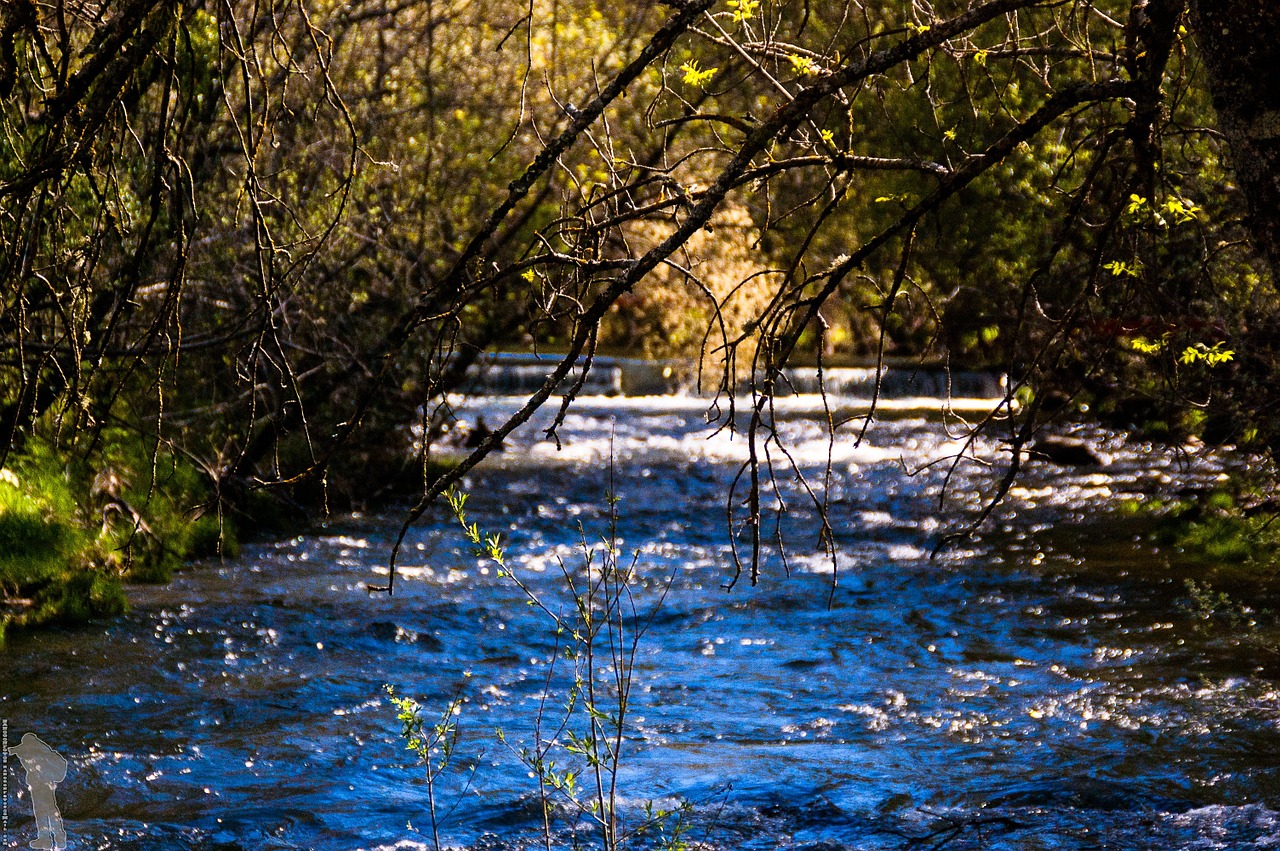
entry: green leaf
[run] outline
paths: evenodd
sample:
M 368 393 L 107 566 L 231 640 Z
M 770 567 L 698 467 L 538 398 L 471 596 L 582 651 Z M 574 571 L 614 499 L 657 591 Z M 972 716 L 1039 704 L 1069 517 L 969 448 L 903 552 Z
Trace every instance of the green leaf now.
M 680 66 L 680 70 L 684 73 L 683 78 L 683 82 L 688 85 L 700 87 L 713 78 L 718 71 L 718 67 L 707 69 L 700 68 L 697 59 L 692 59 Z

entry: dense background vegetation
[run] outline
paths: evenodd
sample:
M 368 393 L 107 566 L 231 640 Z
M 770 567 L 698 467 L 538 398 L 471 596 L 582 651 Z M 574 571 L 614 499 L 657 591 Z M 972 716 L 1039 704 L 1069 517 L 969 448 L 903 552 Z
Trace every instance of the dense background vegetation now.
M 233 525 L 378 495 L 366 483 L 423 489 L 419 512 L 552 392 L 576 361 L 602 351 L 688 357 L 702 388 L 746 409 L 751 440 L 770 440 L 768 412 L 784 363 L 900 357 L 1009 370 L 1024 415 L 981 422 L 1022 447 L 1050 417 L 1082 408 L 1176 442 L 1193 435 L 1272 451 L 1280 442 L 1274 385 L 1279 321 L 1271 268 L 1280 256 L 1273 166 L 1279 14 L 1262 2 L 1192 6 L 1170 0 L 768 2 L 751 0 L 610 4 L 560 0 L 497 8 L 468 0 L 227 0 L 10 1 L 0 25 L 0 281 L 0 462 L 1 534 L 24 540 L 24 517 L 46 516 L 60 488 L 58 513 L 96 531 L 76 550 L 89 587 L 143 556 L 148 567 L 225 545 Z M 479 352 L 499 346 L 543 349 L 562 358 L 542 391 L 459 468 L 436 468 L 412 431 L 449 415 L 445 396 Z M 761 463 L 752 455 L 743 523 L 759 530 Z M 54 568 L 10 569 L 10 597 Z

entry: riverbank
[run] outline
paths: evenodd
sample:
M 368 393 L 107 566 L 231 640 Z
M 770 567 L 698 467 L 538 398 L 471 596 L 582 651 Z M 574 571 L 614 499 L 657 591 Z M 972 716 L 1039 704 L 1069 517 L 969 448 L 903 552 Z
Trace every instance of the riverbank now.
M 40 430 L 0 466 L 0 645 L 12 631 L 81 623 L 122 614 L 127 608 L 127 584 L 165 584 L 187 563 L 204 558 L 236 558 L 244 540 L 280 538 L 313 531 L 316 519 L 334 513 L 400 504 L 420 491 L 424 468 L 407 447 L 394 442 L 356 449 L 331 464 L 324 480 L 302 479 L 271 490 L 242 480 L 226 480 L 219 489 L 213 471 L 193 456 L 136 429 L 114 425 L 65 443 L 48 429 Z
M 174 570 L 190 559 L 220 554 L 233 556 L 238 553 L 239 523 L 218 513 L 206 478 L 191 464 L 147 439 L 118 429 L 105 429 L 89 444 L 62 445 L 48 438 L 32 438 L 0 468 L 0 642 L 12 630 L 76 623 L 121 614 L 127 607 L 124 582 L 167 582 Z

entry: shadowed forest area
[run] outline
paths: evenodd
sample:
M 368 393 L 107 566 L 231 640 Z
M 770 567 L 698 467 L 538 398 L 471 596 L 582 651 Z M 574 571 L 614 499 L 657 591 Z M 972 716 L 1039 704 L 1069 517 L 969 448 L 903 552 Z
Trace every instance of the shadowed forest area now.
M 474 2 L 213 3 L 136 0 L 111 4 L 17 0 L 6 5 L 0 36 L 0 92 L 3 96 L 0 416 L 7 582 L 14 600 L 70 564 L 75 594 L 44 609 L 117 608 L 120 573 L 161 576 L 187 556 L 234 551 L 239 528 L 287 528 L 306 515 L 420 493 L 415 518 L 541 405 L 551 403 L 603 353 L 679 359 L 684 377 L 751 446 L 730 522 L 753 530 L 749 571 L 755 579 L 775 458 L 771 411 L 788 365 L 915 364 L 1002 370 L 1011 376 L 1005 403 L 968 427 L 1009 441 L 1009 462 L 992 501 L 1015 481 L 1023 448 L 1055 417 L 1088 415 L 1169 442 L 1231 443 L 1269 456 L 1277 444 L 1275 263 L 1280 262 L 1275 53 L 1280 17 L 1267 3 L 1096 2 L 874 3 L 534 3 L 497 10 Z M 542 387 L 461 462 L 433 463 L 431 438 L 452 415 L 449 398 L 480 353 L 496 349 L 545 352 L 554 366 Z M 831 422 L 834 437 L 857 441 L 864 424 Z

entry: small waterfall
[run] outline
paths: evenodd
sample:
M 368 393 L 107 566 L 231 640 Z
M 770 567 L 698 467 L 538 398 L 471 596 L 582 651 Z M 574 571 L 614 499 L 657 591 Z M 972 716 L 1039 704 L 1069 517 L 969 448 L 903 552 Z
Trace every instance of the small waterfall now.
M 777 388 L 778 396 L 817 394 L 824 390 L 828 396 L 848 400 L 868 400 L 874 397 L 878 375 L 881 399 L 996 399 L 1004 397 L 1008 380 L 1001 373 L 947 370 L 939 367 L 923 368 L 888 367 L 878 372 L 874 367 L 836 367 L 823 369 L 821 380 L 815 367 L 786 368 Z M 627 358 L 596 357 L 579 394 L 585 396 L 652 396 L 691 395 L 688 365 L 672 361 L 651 361 Z M 468 369 L 462 392 L 482 396 L 530 395 L 538 390 L 559 362 L 557 355 L 498 353 L 485 355 Z M 583 359 L 558 386 L 557 393 L 567 393 L 580 378 Z
M 462 391 L 476 395 L 528 395 L 538 391 L 554 368 L 554 362 L 546 365 L 496 363 L 470 367 Z M 580 391 L 581 395 L 614 396 L 623 394 L 621 368 L 615 365 L 593 364 Z M 565 393 L 575 386 L 581 375 L 581 367 L 575 367 L 557 388 L 557 393 Z
M 1005 396 L 1007 380 L 1001 373 L 949 370 L 942 368 L 886 368 L 878 372 L 874 367 L 839 367 L 823 369 L 820 382 L 816 367 L 786 369 L 779 385 L 779 394 L 816 394 L 824 391 L 829 396 L 845 398 L 872 399 L 876 394 L 876 383 L 879 376 L 879 397 L 887 399 L 928 398 L 940 399 L 955 398 L 994 399 Z
M 578 394 L 586 396 L 657 396 L 677 393 L 680 389 L 675 366 L 666 362 L 606 357 L 596 357 Z M 542 387 L 548 376 L 561 361 L 558 355 L 495 353 L 483 356 L 468 369 L 462 391 L 469 394 L 491 396 L 532 394 Z M 556 389 L 559 394 L 568 393 L 580 379 L 585 359 L 581 359 Z

